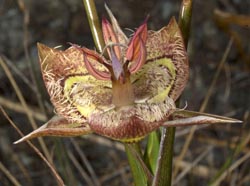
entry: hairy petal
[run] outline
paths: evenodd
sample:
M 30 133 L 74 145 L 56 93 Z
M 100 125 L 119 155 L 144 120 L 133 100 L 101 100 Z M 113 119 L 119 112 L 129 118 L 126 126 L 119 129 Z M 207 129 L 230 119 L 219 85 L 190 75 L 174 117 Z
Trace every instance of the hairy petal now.
M 169 97 L 169 93 L 174 83 L 174 82 L 176 75 L 172 61 L 168 58 L 161 58 L 156 61 L 143 65 L 141 69 L 137 72 L 136 73 L 131 75 L 131 77 L 134 89 L 135 94 L 135 98 L 138 102 L 142 102 L 143 100 L 147 102 L 154 103 L 160 103 L 166 100 L 166 99 L 170 99 L 173 100 L 173 99 Z
M 154 32 L 155 31 L 149 31 L 146 45 L 147 51 L 147 56 L 146 65 L 152 63 L 156 63 L 163 60 L 167 61 L 163 67 L 168 75 L 168 80 L 170 83 L 163 92 L 159 90 L 158 94 L 162 96 L 168 96 L 174 100 L 175 100 L 179 97 L 186 85 L 188 79 L 189 73 L 188 57 L 186 51 L 181 33 L 177 23 L 173 17 L 167 26 L 158 31 Z
M 112 99 L 111 82 L 108 81 L 98 80 L 90 74 L 87 68 L 86 68 L 83 55 L 81 51 L 75 47 L 71 47 L 64 51 L 53 49 L 41 44 L 38 44 L 39 59 L 40 59 L 42 73 L 44 81 L 52 102 L 58 114 L 64 117 L 69 121 L 73 123 L 82 123 L 86 122 L 86 118 L 93 112 L 99 111 L 99 109 L 105 109 L 110 106 Z M 107 72 L 107 68 L 106 67 L 90 57 L 89 61 L 93 67 L 99 71 Z
M 175 106 L 174 101 L 170 99 L 167 99 L 161 103 L 157 104 L 153 103 L 137 103 L 132 106 L 122 107 L 118 109 L 117 108 L 111 109 L 104 113 L 91 115 L 88 121 L 92 130 L 99 134 L 118 140 L 125 142 L 132 142 L 140 140 L 154 130 L 161 126 L 166 119 L 176 110 Z

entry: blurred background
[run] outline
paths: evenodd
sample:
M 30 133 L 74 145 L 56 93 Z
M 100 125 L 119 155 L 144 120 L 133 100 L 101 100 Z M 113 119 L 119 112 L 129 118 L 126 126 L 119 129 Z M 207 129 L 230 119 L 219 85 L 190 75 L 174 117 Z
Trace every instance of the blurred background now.
M 216 178 L 217 172 L 224 166 L 232 169 L 225 174 L 220 184 L 225 185 L 250 186 L 250 147 L 249 143 L 250 137 L 249 118 L 250 103 L 250 1 L 242 0 L 222 0 L 208 1 L 194 0 L 191 34 L 188 47 L 190 66 L 190 80 L 182 96 L 181 105 L 182 109 L 187 103 L 187 109 L 197 111 L 201 109 L 206 112 L 236 118 L 244 121 L 243 124 L 222 125 L 198 127 L 183 158 L 179 156 L 192 127 L 178 128 L 176 133 L 174 166 L 178 165 L 178 171 L 174 173 L 174 185 L 184 186 L 193 185 L 204 186 Z M 0 54 L 1 58 L 0 75 L 0 104 L 11 119 L 25 135 L 32 131 L 32 125 L 41 126 L 53 113 L 53 109 L 42 81 L 38 59 L 36 43 L 40 42 L 52 47 L 61 45 L 67 48 L 69 42 L 92 48 L 94 46 L 82 0 L 44 0 L 40 1 L 24 0 L 0 0 Z M 36 139 L 31 141 L 53 162 L 56 169 L 64 180 L 66 185 L 104 185 L 111 186 L 132 185 L 132 180 L 123 146 L 119 143 L 93 134 L 88 136 L 72 138 L 61 138 L 45 137 L 43 144 Z M 48 167 L 26 143 L 16 145 L 12 143 L 21 137 L 0 112 L 0 186 L 18 185 L 33 186 L 52 186 L 57 184 Z M 181 1 L 165 0 L 129 0 L 125 1 L 119 0 L 97 0 L 96 5 L 99 16 L 107 16 L 104 7 L 105 1 L 127 34 L 132 33 L 125 28 L 135 29 L 142 23 L 146 16 L 151 15 L 148 24 L 149 29 L 157 30 L 168 24 L 169 19 L 173 16 L 178 17 Z M 10 80 L 15 81 L 20 90 L 14 89 Z M 7 75 L 6 68 L 8 68 L 13 78 Z M 232 46 L 229 40 L 233 40 Z

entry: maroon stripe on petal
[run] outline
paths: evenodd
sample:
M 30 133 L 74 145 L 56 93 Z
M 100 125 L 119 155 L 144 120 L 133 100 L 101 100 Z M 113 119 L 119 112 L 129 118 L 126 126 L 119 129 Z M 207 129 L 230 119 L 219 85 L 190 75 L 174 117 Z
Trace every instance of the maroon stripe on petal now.
M 146 54 L 146 48 L 144 43 L 142 39 L 140 37 L 139 40 L 139 44 L 140 48 L 138 52 L 140 54 L 136 55 L 137 57 L 138 58 L 134 59 L 136 61 L 134 61 L 129 69 L 129 70 L 131 74 L 137 72 L 144 64 L 146 60 L 147 55 Z
M 89 54 L 85 54 L 84 52 L 83 56 L 84 54 L 84 62 L 87 69 L 89 73 L 95 77 L 96 78 L 100 80 L 110 80 L 110 73 L 102 71 L 97 70 L 91 63 L 88 58 L 88 57 L 92 57 L 87 55 Z

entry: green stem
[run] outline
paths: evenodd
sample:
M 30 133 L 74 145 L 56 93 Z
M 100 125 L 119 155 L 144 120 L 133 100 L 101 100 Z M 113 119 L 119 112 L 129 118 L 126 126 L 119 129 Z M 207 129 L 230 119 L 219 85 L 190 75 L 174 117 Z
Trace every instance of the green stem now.
M 88 19 L 94 41 L 95 45 L 100 53 L 102 53 L 103 49 L 105 45 L 104 43 L 102 31 L 96 9 L 94 0 L 83 0 L 84 5 L 85 9 Z
M 159 156 L 157 164 L 157 170 L 155 178 L 153 182 L 153 186 L 171 186 L 172 178 L 172 169 L 173 153 L 174 145 L 175 131 L 175 127 L 168 127 L 167 129 L 163 129 L 163 134 L 161 141 Z M 193 1 L 191 0 L 183 0 L 182 3 L 179 16 L 179 26 L 182 33 L 185 45 L 187 47 L 190 30 L 191 21 L 192 13 L 192 7 Z M 178 108 L 179 102 L 179 101 L 178 100 L 176 104 Z
M 160 150 L 158 159 L 156 171 L 156 175 L 152 185 L 155 186 L 171 186 L 172 179 L 172 165 L 173 153 L 174 145 L 175 131 L 175 127 L 168 127 L 167 129 L 165 128 L 162 129 L 162 137 L 160 146 Z
M 138 160 L 138 158 L 142 159 L 142 155 L 141 150 L 139 146 L 139 143 L 136 143 L 132 144 L 126 144 L 124 145 L 126 150 L 127 155 L 130 166 L 133 176 L 135 184 L 135 186 L 146 186 L 147 184 L 147 176 L 141 164 Z M 84 5 L 85 9 L 88 19 L 95 45 L 99 52 L 102 53 L 104 46 L 105 46 L 102 31 L 97 13 L 95 5 L 94 0 L 83 0 Z M 136 153 L 139 157 L 135 156 Z
M 192 14 L 192 9 L 193 1 L 191 0 L 183 0 L 182 3 L 179 15 L 179 19 L 178 23 L 183 36 L 184 42 L 186 46 L 187 47 L 189 35 L 190 34 L 190 30 Z

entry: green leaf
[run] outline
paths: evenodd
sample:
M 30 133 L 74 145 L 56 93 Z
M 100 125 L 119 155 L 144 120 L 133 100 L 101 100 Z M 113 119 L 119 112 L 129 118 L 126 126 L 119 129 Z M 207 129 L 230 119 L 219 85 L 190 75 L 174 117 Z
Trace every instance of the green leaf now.
M 130 167 L 133 177 L 135 186 L 147 186 L 151 181 L 152 176 L 145 163 L 143 162 L 141 150 L 139 144 L 140 143 L 125 143 L 125 148 Z
M 144 155 L 144 161 L 151 172 L 155 175 L 156 170 L 156 166 L 159 152 L 160 146 L 160 135 L 159 131 L 155 131 L 149 134 L 147 144 Z

